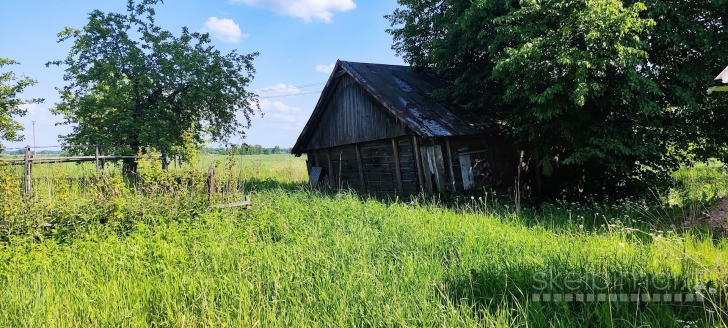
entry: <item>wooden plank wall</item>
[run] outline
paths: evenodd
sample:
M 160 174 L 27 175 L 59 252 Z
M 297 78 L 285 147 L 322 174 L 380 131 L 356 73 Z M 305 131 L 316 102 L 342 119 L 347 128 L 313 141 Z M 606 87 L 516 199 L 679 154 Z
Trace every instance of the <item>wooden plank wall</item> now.
M 400 162 L 404 193 L 411 194 L 419 192 L 419 185 L 416 168 L 412 142 L 411 137 L 406 136 L 404 137 L 395 138 L 395 141 L 398 146 L 399 158 Z
M 452 191 L 452 181 L 451 174 L 454 175 L 456 191 L 464 191 L 460 155 L 465 154 L 470 158 L 470 167 L 465 170 L 473 169 L 473 184 L 470 188 L 499 188 L 512 186 L 518 168 L 517 147 L 512 144 L 500 143 L 489 144 L 487 138 L 459 137 L 450 137 L 449 141 L 451 151 L 449 160 L 444 138 L 437 139 L 421 140 L 422 148 L 441 149 L 442 159 L 440 186 L 433 186 L 433 191 Z M 308 153 L 310 165 L 315 165 L 315 157 L 322 168 L 322 183 L 329 183 L 333 187 L 350 188 L 362 191 L 378 193 L 399 193 L 392 139 L 384 139 L 358 144 L 362 161 L 362 167 L 364 175 L 364 187 L 361 182 L 355 144 L 319 149 Z M 397 146 L 401 170 L 403 194 L 412 194 L 420 191 L 412 137 L 402 136 L 394 139 Z M 426 179 L 436 180 L 432 172 L 427 171 Z M 427 157 L 423 155 L 423 162 L 428 161 Z
M 399 193 L 398 189 L 396 169 L 392 139 L 385 139 L 359 144 L 362 161 L 362 167 L 365 179 L 365 189 L 361 185 L 355 145 L 347 145 L 309 151 L 309 158 L 319 157 L 322 167 L 322 176 L 326 182 L 330 182 L 332 187 L 352 188 L 357 190 L 378 193 Z M 398 151 L 403 188 L 403 193 L 410 194 L 418 192 L 418 184 L 412 145 L 410 137 L 406 136 L 394 138 Z M 327 152 L 331 154 L 333 172 L 329 172 L 327 160 Z
M 384 139 L 405 135 L 405 127 L 396 121 L 390 112 L 380 104 L 369 94 L 349 75 L 345 75 L 337 82 L 336 89 L 329 100 L 317 126 L 304 149 L 320 149 Z
M 463 190 L 462 170 L 461 167 L 460 154 L 465 153 L 469 156 L 473 175 L 473 188 L 491 187 L 495 188 L 512 186 L 517 172 L 518 162 L 516 145 L 512 144 L 495 141 L 489 142 L 488 137 L 452 137 L 449 139 L 452 152 L 453 170 L 455 177 L 456 187 L 459 191 Z

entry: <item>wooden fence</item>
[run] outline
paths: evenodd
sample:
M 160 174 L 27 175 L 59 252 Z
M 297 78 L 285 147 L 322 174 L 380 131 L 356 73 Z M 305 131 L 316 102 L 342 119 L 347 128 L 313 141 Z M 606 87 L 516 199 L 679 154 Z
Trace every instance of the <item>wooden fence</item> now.
M 27 145 L 24 149 L 24 158 L 0 159 L 0 165 L 24 165 L 23 176 L 23 185 L 25 194 L 30 195 L 32 191 L 32 164 L 51 163 L 84 162 L 95 162 L 97 171 L 103 170 L 104 161 L 115 160 L 120 160 L 137 159 L 137 156 L 106 155 L 102 155 L 101 150 L 102 147 L 114 147 L 110 146 L 95 145 L 95 154 L 91 156 L 69 156 L 47 157 L 36 157 L 32 150 L 34 148 Z M 207 190 L 209 199 L 211 199 L 215 192 L 215 170 L 211 168 L 208 173 L 207 182 Z M 215 206 L 218 208 L 226 208 L 243 206 L 250 209 L 251 203 L 250 196 L 246 196 L 244 201 Z M 163 170 L 168 170 L 169 164 L 166 150 L 162 147 L 159 159 Z M 34 147 L 37 148 L 54 148 L 59 146 L 53 147 Z
M 111 147 L 109 146 L 95 145 L 95 155 L 87 156 L 69 156 L 47 157 L 37 157 L 32 150 L 34 147 L 26 146 L 24 149 L 24 156 L 22 159 L 18 158 L 0 159 L 0 165 L 24 165 L 23 176 L 23 184 L 25 193 L 30 195 L 32 188 L 32 164 L 53 163 L 84 162 L 95 162 L 97 171 L 102 170 L 104 161 L 115 160 L 126 160 L 130 159 L 134 160 L 138 156 L 104 155 L 101 154 L 101 147 Z M 163 170 L 168 170 L 168 162 L 166 150 L 162 149 L 160 159 Z M 34 148 L 53 148 L 62 146 L 55 146 L 53 147 L 36 147 Z

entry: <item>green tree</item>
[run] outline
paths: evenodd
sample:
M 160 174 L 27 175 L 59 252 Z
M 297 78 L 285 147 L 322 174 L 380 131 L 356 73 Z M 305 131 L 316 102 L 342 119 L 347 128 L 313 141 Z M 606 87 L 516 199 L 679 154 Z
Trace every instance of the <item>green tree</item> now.
M 728 162 L 726 147 L 728 140 L 728 132 L 725 128 L 728 124 L 728 95 L 721 93 L 708 95 L 705 89 L 712 84 L 712 79 L 728 65 L 728 33 L 724 30 L 728 23 L 728 0 L 697 0 L 693 1 L 671 0 L 643 0 L 648 9 L 640 15 L 654 20 L 657 24 L 645 32 L 642 38 L 649 41 L 649 65 L 645 67 L 644 73 L 659 86 L 659 92 L 655 100 L 661 108 L 665 108 L 674 113 L 667 123 L 670 127 L 671 139 L 677 149 L 688 149 L 697 160 L 704 160 L 708 158 L 719 158 Z M 627 0 L 625 2 L 631 3 L 635 0 Z
M 399 0 L 401 7 L 387 17 L 392 24 L 393 48 L 418 70 L 430 70 L 453 84 L 435 94 L 438 99 L 463 105 L 481 114 L 483 119 L 498 122 L 529 155 L 534 168 L 548 175 L 553 172 L 548 185 L 552 194 L 565 190 L 598 193 L 623 189 L 633 192 L 665 178 L 683 161 L 687 149 L 705 148 L 704 156 L 715 155 L 718 148 L 702 146 L 715 128 L 707 124 L 717 102 L 706 97 L 705 91 L 717 69 L 716 58 L 725 58 L 725 52 L 709 45 L 727 44 L 728 35 L 717 31 L 728 15 L 724 0 L 701 0 L 705 7 L 673 0 L 654 0 L 646 5 L 636 1 L 606 0 Z M 716 134 L 711 145 L 724 145 Z M 691 14 L 684 19 L 682 9 Z
M 212 46 L 209 35 L 182 29 L 181 36 L 177 37 L 155 24 L 155 6 L 159 0 L 128 0 L 127 14 L 107 13 L 96 10 L 90 13 L 88 24 L 81 29 L 66 28 L 59 33 L 59 42 L 71 40 L 71 49 L 66 59 L 47 63 L 47 65 L 66 65 L 64 79 L 70 83 L 60 90 L 61 100 L 52 111 L 64 117 L 66 124 L 73 124 L 73 132 L 61 138 L 67 144 L 98 144 L 128 146 L 126 153 L 134 153 L 142 146 L 167 147 L 184 147 L 186 134 L 201 144 L 204 135 L 215 141 L 226 142 L 232 135 L 244 133 L 258 104 L 257 96 L 246 89 L 254 76 L 253 60 L 257 53 L 241 55 L 234 51 L 224 55 Z M 245 122 L 238 121 L 238 113 L 244 118 Z
M 35 85 L 37 81 L 26 76 L 19 78 L 11 71 L 6 72 L 0 72 L 0 141 L 3 140 L 14 142 L 23 140 L 24 136 L 18 134 L 18 131 L 22 130 L 23 126 L 13 118 L 16 117 L 23 117 L 28 111 L 22 108 L 25 105 L 42 103 L 43 99 L 38 98 L 34 99 L 23 99 L 18 97 L 27 87 Z M 16 61 L 5 58 L 0 58 L 0 67 L 20 64 Z M 0 142 L 0 149 L 4 148 Z

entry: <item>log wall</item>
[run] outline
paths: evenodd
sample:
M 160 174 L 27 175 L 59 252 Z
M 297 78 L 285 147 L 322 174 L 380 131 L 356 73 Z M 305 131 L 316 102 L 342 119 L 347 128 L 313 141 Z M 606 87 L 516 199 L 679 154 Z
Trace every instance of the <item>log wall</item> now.
M 490 140 L 486 137 L 449 137 L 450 154 L 444 138 L 432 139 L 417 139 L 421 158 L 420 165 L 423 171 L 424 180 L 420 182 L 414 147 L 414 141 L 412 135 L 399 137 L 313 150 L 308 151 L 309 166 L 321 166 L 322 170 L 320 183 L 327 184 L 334 188 L 348 188 L 377 193 L 400 193 L 392 140 L 397 146 L 402 184 L 402 193 L 411 194 L 423 190 L 427 192 L 453 191 L 453 178 L 456 191 L 464 191 L 463 172 L 470 172 L 472 178 L 469 189 L 480 188 L 506 188 L 513 185 L 518 166 L 518 151 L 515 145 Z M 357 153 L 358 145 L 364 184 L 363 185 Z
M 364 177 L 364 186 L 362 186 L 357 158 L 356 145 L 347 145 L 309 151 L 308 156 L 309 160 L 318 157 L 319 164 L 322 168 L 321 183 L 326 183 L 333 187 L 349 188 L 371 192 L 394 193 L 399 193 L 395 160 L 392 139 L 385 139 L 358 144 L 362 161 L 361 165 Z M 401 193 L 414 193 L 418 192 L 417 172 L 415 167 L 414 156 L 410 137 L 403 137 L 393 138 L 397 147 L 403 189 Z M 331 169 L 328 164 L 328 154 L 330 154 Z

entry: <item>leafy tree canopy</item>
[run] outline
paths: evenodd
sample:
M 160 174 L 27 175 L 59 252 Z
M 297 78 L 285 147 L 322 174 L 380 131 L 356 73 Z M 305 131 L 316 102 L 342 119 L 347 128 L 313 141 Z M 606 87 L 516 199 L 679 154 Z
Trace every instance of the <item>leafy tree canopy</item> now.
M 709 97 L 706 92 L 715 74 L 728 64 L 728 34 L 723 31 L 728 15 L 728 2 L 724 0 L 648 0 L 643 2 L 624 0 L 399 0 L 400 8 L 386 18 L 392 23 L 393 49 L 417 70 L 430 70 L 453 84 L 435 95 L 442 101 L 458 103 L 501 123 L 530 155 L 532 167 L 551 177 L 545 191 L 553 194 L 565 190 L 600 193 L 620 188 L 632 191 L 665 178 L 687 158 L 723 157 L 727 133 L 713 122 L 728 122 L 725 111 L 719 109 L 725 98 Z
M 154 5 L 161 0 L 128 0 L 127 13 L 105 13 L 97 10 L 90 13 L 88 24 L 81 29 L 66 28 L 58 34 L 59 42 L 71 41 L 71 49 L 66 59 L 47 63 L 47 65 L 66 65 L 64 79 L 69 83 L 60 90 L 61 100 L 52 111 L 64 117 L 66 124 L 73 124 L 73 132 L 60 138 L 68 144 L 97 144 L 127 146 L 133 151 L 145 145 L 160 148 L 183 147 L 190 134 L 198 143 L 205 134 L 213 141 L 224 142 L 236 134 L 243 134 L 258 103 L 256 95 L 246 90 L 254 75 L 253 60 L 257 53 L 242 55 L 235 52 L 223 54 L 210 45 L 209 35 L 182 29 L 181 36 L 177 37 L 156 25 Z
M 26 115 L 27 110 L 22 108 L 23 105 L 42 103 L 44 99 L 22 99 L 18 97 L 27 87 L 35 85 L 37 81 L 26 76 L 22 76 L 19 80 L 11 70 L 6 72 L 0 72 L 0 141 L 4 140 L 14 142 L 23 140 L 24 136 L 18 134 L 18 131 L 22 130 L 23 126 L 13 118 Z M 5 58 L 0 58 L 0 67 L 20 64 L 16 61 Z M 0 144 L 0 149 L 3 149 L 2 144 Z

